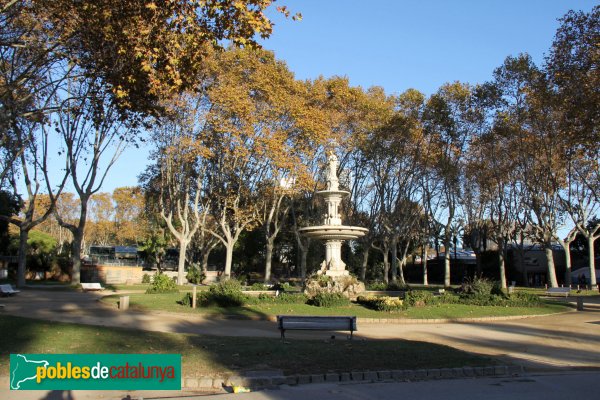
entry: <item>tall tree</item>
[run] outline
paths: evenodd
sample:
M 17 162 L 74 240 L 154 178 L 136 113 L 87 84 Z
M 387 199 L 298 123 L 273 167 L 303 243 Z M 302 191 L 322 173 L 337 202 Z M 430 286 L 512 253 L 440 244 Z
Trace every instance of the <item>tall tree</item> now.
M 445 250 L 444 265 L 444 286 L 450 286 L 450 250 L 455 227 L 460 215 L 462 200 L 462 191 L 465 157 L 471 139 L 478 128 L 480 121 L 480 115 L 472 97 L 472 88 L 468 85 L 457 82 L 442 86 L 438 91 L 428 99 L 424 114 L 426 135 L 430 135 L 438 150 L 433 168 L 434 175 L 440 182 L 440 190 L 441 201 L 445 209 L 443 220 L 439 221 L 443 228 L 443 242 Z

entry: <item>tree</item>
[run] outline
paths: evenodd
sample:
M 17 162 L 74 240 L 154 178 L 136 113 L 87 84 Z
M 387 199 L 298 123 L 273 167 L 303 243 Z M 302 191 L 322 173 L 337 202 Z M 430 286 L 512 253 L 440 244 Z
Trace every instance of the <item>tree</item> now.
M 445 251 L 444 265 L 445 265 L 444 286 L 450 286 L 450 250 L 454 231 L 455 223 L 458 219 L 462 200 L 462 189 L 464 174 L 464 165 L 466 153 L 470 140 L 477 129 L 480 122 L 480 115 L 474 104 L 472 94 L 472 88 L 468 85 L 456 82 L 442 86 L 437 92 L 428 99 L 424 113 L 426 135 L 431 136 L 431 141 L 437 150 L 434 157 L 436 158 L 432 166 L 434 179 L 439 180 L 441 201 L 445 209 L 443 220 L 438 222 L 443 226 L 443 240 Z
M 147 225 L 146 221 L 142 216 L 144 205 L 144 194 L 140 187 L 120 187 L 113 190 L 112 198 L 115 209 L 115 215 L 114 217 L 116 240 L 118 244 L 133 244 L 137 245 L 143 242 L 147 234 Z
M 81 254 L 90 198 L 101 189 L 104 180 L 125 146 L 125 137 L 133 136 L 133 129 L 128 122 L 121 119 L 110 95 L 100 81 L 93 77 L 81 77 L 77 76 L 67 80 L 68 85 L 56 102 L 61 102 L 62 96 L 66 97 L 60 110 L 53 115 L 53 126 L 61 135 L 63 150 L 65 154 L 67 169 L 70 173 L 71 182 L 79 198 L 79 217 L 75 224 L 63 219 L 59 213 L 55 212 L 59 224 L 70 231 L 73 236 L 71 247 L 71 261 L 72 265 L 71 284 L 80 283 Z
M 25 12 L 51 31 L 63 55 L 93 76 L 99 77 L 112 92 L 114 102 L 125 115 L 131 112 L 145 114 L 149 112 L 155 114 L 160 110 L 161 100 L 196 86 L 198 73 L 202 70 L 205 59 L 213 48 L 220 48 L 224 42 L 244 46 L 253 46 L 257 44 L 255 35 L 267 38 L 272 33 L 272 24 L 263 11 L 271 4 L 272 0 L 225 0 L 192 1 L 182 0 L 159 2 L 140 0 L 111 0 L 91 3 L 69 0 L 36 0 L 26 3 Z
M 594 240 L 600 237 L 600 223 L 588 228 L 590 220 L 598 209 L 600 200 L 600 167 L 598 160 L 600 153 L 598 146 L 600 139 L 600 95 L 597 89 L 600 84 L 598 70 L 600 66 L 600 56 L 597 49 L 598 38 L 600 37 L 600 6 L 595 6 L 589 13 L 570 11 L 560 20 L 561 25 L 557 31 L 550 53 L 546 60 L 547 75 L 554 94 L 553 111 L 560 130 L 559 144 L 564 147 L 561 155 L 566 161 L 566 190 L 560 196 L 562 204 L 577 229 L 588 241 L 590 264 L 591 285 L 596 285 L 594 260 Z

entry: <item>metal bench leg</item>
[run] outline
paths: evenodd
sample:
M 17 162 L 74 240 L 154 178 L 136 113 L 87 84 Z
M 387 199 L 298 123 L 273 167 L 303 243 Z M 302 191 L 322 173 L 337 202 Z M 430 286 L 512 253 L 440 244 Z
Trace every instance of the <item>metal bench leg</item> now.
M 285 329 L 281 329 L 280 327 L 281 337 L 282 342 L 285 338 Z

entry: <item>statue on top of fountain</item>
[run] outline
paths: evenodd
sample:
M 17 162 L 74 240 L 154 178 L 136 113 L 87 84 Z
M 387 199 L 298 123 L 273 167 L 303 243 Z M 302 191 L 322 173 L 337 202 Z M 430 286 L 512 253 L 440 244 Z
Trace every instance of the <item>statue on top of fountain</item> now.
M 328 160 L 329 168 L 327 176 L 327 190 L 332 190 L 336 191 L 339 190 L 339 181 L 337 175 L 338 159 L 333 150 L 331 150 L 328 156 Z

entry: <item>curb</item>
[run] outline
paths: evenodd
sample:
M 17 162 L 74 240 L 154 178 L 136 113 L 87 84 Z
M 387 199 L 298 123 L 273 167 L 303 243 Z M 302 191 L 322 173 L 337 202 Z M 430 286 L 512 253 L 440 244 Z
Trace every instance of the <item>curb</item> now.
M 417 381 L 487 377 L 518 376 L 524 373 L 524 367 L 515 365 L 509 366 L 496 366 L 407 370 L 358 371 L 334 373 L 311 374 L 286 376 L 282 375 L 253 377 L 242 376 L 216 377 L 209 376 L 197 377 L 182 377 L 182 390 L 188 390 L 209 391 L 222 390 L 227 387 L 245 387 L 253 390 L 262 389 L 271 389 L 286 385 L 291 386 L 322 383 L 369 383 L 403 381 L 407 382 Z M 9 376 L 0 376 L 0 387 L 9 388 Z
M 417 381 L 487 377 L 518 376 L 524 373 L 523 366 L 505 366 L 470 367 L 431 369 L 405 370 L 358 371 L 335 373 L 309 374 L 284 376 L 282 375 L 254 377 L 240 376 L 188 378 L 182 378 L 182 389 L 205 390 L 222 389 L 226 387 L 245 387 L 253 390 L 262 389 L 272 389 L 283 385 L 290 386 L 323 383 L 367 383 L 405 381 Z

